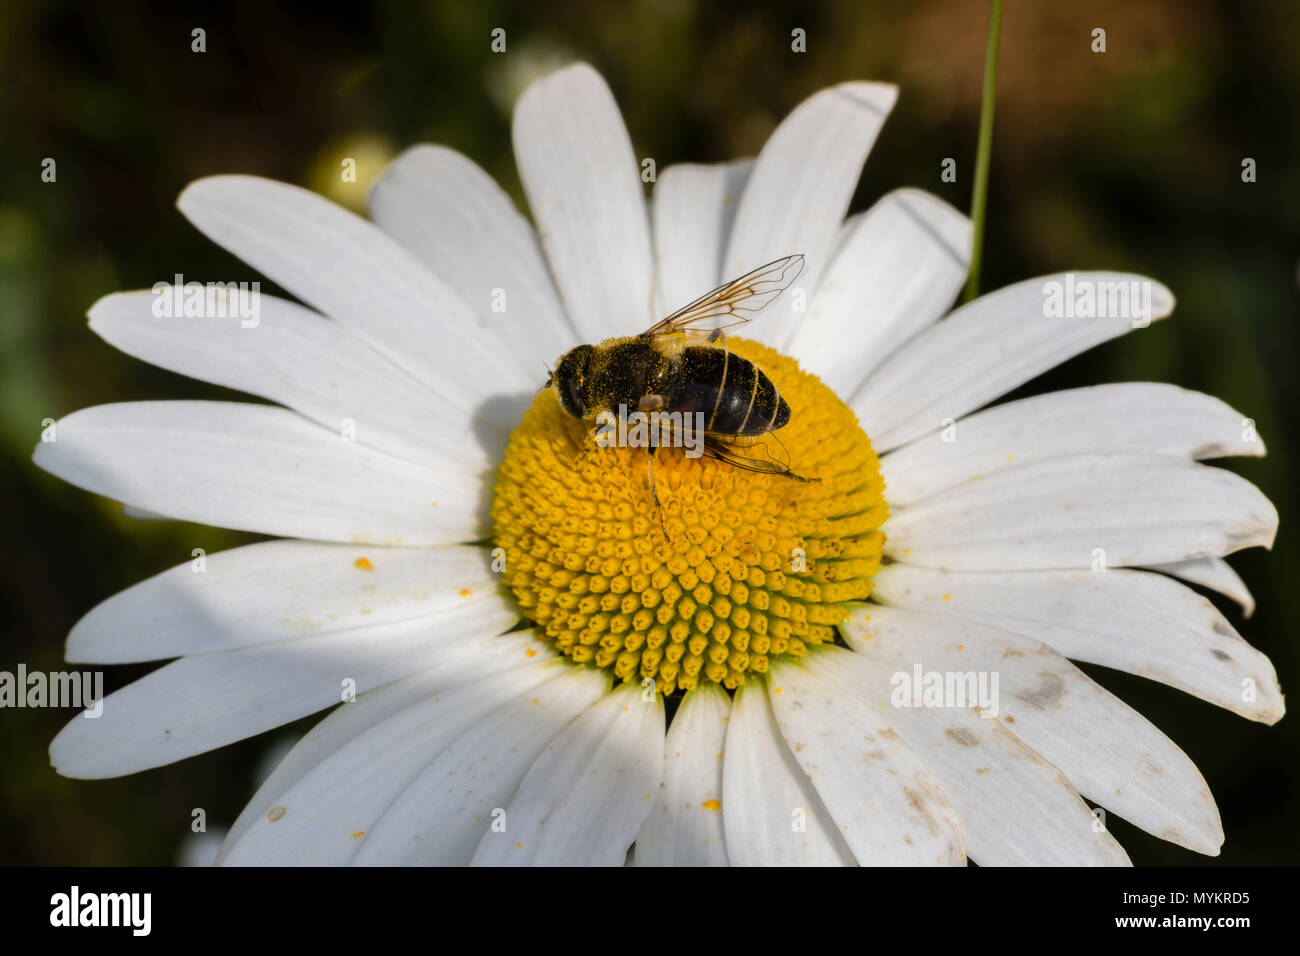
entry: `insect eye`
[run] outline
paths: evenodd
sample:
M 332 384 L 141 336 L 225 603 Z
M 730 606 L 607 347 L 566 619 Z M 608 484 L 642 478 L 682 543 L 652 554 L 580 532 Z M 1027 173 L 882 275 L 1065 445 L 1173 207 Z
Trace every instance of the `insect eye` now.
M 581 393 L 582 380 L 576 376 L 564 379 L 561 384 L 561 402 L 565 410 L 575 418 L 583 418 L 586 412 L 585 405 Z

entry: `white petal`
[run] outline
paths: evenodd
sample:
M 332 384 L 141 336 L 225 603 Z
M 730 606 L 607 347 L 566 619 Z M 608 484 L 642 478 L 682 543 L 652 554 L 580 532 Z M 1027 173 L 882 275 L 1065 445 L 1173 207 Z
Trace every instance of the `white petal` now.
M 50 746 L 52 764 L 64 776 L 99 778 L 123 775 L 180 760 L 266 731 L 342 701 L 349 690 L 359 693 L 446 661 L 471 637 L 501 634 L 518 616 L 498 594 L 487 593 L 443 614 L 369 628 L 360 628 L 231 651 L 180 658 L 108 696 L 102 703 L 103 713 L 98 719 L 73 718 Z
M 925 770 L 920 760 L 873 708 L 844 690 L 830 675 L 840 654 L 812 653 L 803 661 L 773 661 L 767 685 L 773 710 L 790 750 L 813 784 L 844 839 L 861 865 L 966 865 L 965 844 L 957 817 L 942 791 Z
M 555 655 L 549 643 L 539 639 L 534 631 L 518 631 L 496 636 L 484 635 L 449 646 L 446 655 L 434 666 L 393 681 L 359 695 L 346 705 L 335 709 L 303 736 L 267 777 L 231 828 L 227 849 L 278 804 L 278 799 L 314 768 L 371 728 L 392 716 L 450 687 L 481 681 L 509 669 L 553 659 Z
M 857 220 L 854 228 L 842 241 L 815 291 L 807 315 L 796 326 L 788 351 L 805 369 L 817 375 L 838 394 L 851 395 L 881 361 L 916 332 L 937 320 L 950 307 L 968 272 L 972 226 L 964 215 L 936 197 L 917 189 L 900 189 L 886 195 Z
M 723 253 L 731 231 L 739 200 L 753 167 L 752 159 L 714 165 L 682 164 L 668 167 L 660 173 L 653 194 L 652 213 L 657 275 L 657 315 L 668 315 L 732 278 L 721 275 Z
M 1254 485 L 1225 470 L 1161 455 L 1070 455 L 1005 469 L 948 490 L 895 513 L 885 524 L 887 555 L 910 565 L 958 570 L 1018 570 L 1092 567 L 1103 560 L 1106 566 L 1131 566 L 1220 555 L 1257 545 L 1271 548 L 1278 522 L 1276 509 Z
M 924 761 L 954 807 L 965 834 L 971 859 L 981 866 L 1130 866 L 1130 859 L 1058 769 L 1028 747 L 996 720 L 984 719 L 969 710 L 946 712 L 918 708 L 913 714 L 924 714 L 919 725 L 907 720 L 898 725 L 904 740 L 922 752 Z M 917 725 L 926 727 L 925 733 L 916 733 Z
M 874 605 L 861 605 L 841 628 L 849 646 L 880 664 L 910 676 L 918 666 L 929 672 L 997 676 L 996 715 L 1017 738 L 1059 768 L 1082 795 L 1162 839 L 1214 856 L 1223 839 L 1218 811 L 1203 778 L 1185 753 L 1141 715 L 1104 690 L 1048 646 L 1012 632 L 950 617 Z
M 1171 455 L 1199 459 L 1231 455 L 1263 456 L 1263 442 L 1243 439 L 1242 415 L 1214 397 L 1165 384 L 1129 383 L 1094 386 L 1045 394 L 993 407 L 957 421 L 952 429 L 926 435 L 880 458 L 891 506 L 907 505 L 958 483 L 975 480 L 1013 464 L 1021 465 L 1050 457 L 1093 452 L 1127 452 Z
M 388 807 L 419 772 L 463 733 L 520 694 L 541 692 L 539 688 L 570 665 L 553 660 L 442 687 L 424 699 L 380 721 L 323 760 L 277 797 L 273 811 L 253 822 L 237 841 L 228 842 L 220 858 L 223 866 L 266 865 L 288 866 L 341 865 L 352 859 Z
M 1117 273 L 1089 272 L 1033 278 L 980 297 L 916 336 L 892 355 L 847 402 L 859 417 L 877 452 L 887 451 L 943 426 L 945 420 L 958 418 L 1091 347 L 1125 333 L 1144 320 L 1132 317 L 1141 312 L 1141 296 L 1127 303 L 1106 298 L 1108 317 L 1050 317 L 1048 311 L 1050 283 L 1060 283 L 1064 288 L 1129 289 L 1128 283 L 1146 283 L 1135 288 L 1150 289 L 1150 321 L 1166 317 L 1175 303 L 1169 289 L 1144 277 Z
M 722 794 L 724 749 L 731 701 L 721 686 L 710 682 L 688 692 L 683 698 L 666 735 L 663 781 L 651 812 L 642 825 L 636 840 L 635 866 L 726 866 L 728 861 L 724 844 Z
M 1109 667 L 1163 682 L 1244 716 L 1270 724 L 1281 718 L 1285 706 L 1270 659 L 1246 643 L 1209 601 L 1171 579 L 1155 574 L 1116 568 L 1101 574 L 1087 570 L 977 573 L 938 571 L 895 564 L 882 568 L 873 581 L 872 598 L 882 603 L 952 615 L 1000 627 L 1040 640 L 1068 658 Z M 1244 700 L 1243 687 L 1251 687 L 1251 700 Z
M 805 270 L 791 289 L 766 308 L 747 335 L 780 347 L 788 341 L 803 314 L 797 310 L 798 291 L 808 300 L 829 263 L 838 232 L 870 150 L 898 95 L 895 85 L 851 81 L 820 91 L 798 105 L 778 126 L 760 152 L 744 192 L 723 261 L 723 280 L 740 276 L 777 258 L 800 253 L 805 256 Z
M 480 327 L 473 311 L 452 288 L 429 272 L 413 255 L 375 225 L 304 189 L 256 177 L 228 175 L 201 179 L 183 190 L 177 206 L 200 230 L 298 298 L 358 333 L 387 357 L 462 411 L 494 413 L 485 403 L 495 395 L 535 388 L 536 369 L 525 370 Z
M 844 249 L 854 237 L 861 222 L 871 210 L 865 210 L 847 215 L 841 222 L 837 232 L 830 261 L 833 263 L 840 255 Z
M 66 659 L 71 662 L 116 663 L 154 660 L 279 642 L 361 626 L 370 627 L 453 610 L 477 594 L 496 593 L 499 584 L 485 548 L 469 546 L 365 549 L 354 545 L 332 545 L 306 541 L 276 540 L 215 553 L 165 571 L 107 599 L 78 621 L 67 638 Z
M 792 755 L 779 728 L 764 685 L 755 679 L 744 684 L 735 692 L 727 732 L 723 766 L 724 830 L 729 862 L 737 866 L 852 866 L 856 861 L 808 777 Z
M 1256 604 L 1253 596 L 1242 579 L 1226 561 L 1220 558 L 1201 558 L 1184 561 L 1150 565 L 1151 569 L 1176 577 L 1217 592 L 1231 599 L 1241 606 L 1244 619 L 1248 619 L 1253 615 Z
M 1128 865 L 1127 854 L 1104 829 L 1060 771 L 1022 743 L 996 718 L 981 717 L 975 708 L 893 706 L 887 712 L 890 725 L 917 756 L 955 809 L 972 859 L 980 865 L 1099 866 Z M 831 648 L 816 655 L 825 658 L 825 672 L 847 692 L 859 697 L 870 707 L 874 702 L 871 691 L 894 686 L 890 667 L 862 655 Z
M 513 126 L 514 147 L 521 180 L 565 306 L 584 342 L 595 342 L 614 334 L 638 334 L 652 323 L 653 291 L 652 256 L 645 200 L 636 157 L 618 108 L 603 78 L 588 65 L 580 62 L 532 83 L 516 104 Z
M 473 472 L 489 463 L 488 453 L 471 426 L 471 416 L 444 401 L 373 349 L 351 330 L 303 307 L 272 296 L 261 296 L 257 326 L 244 328 L 239 317 L 156 317 L 152 311 L 156 296 L 151 290 L 106 295 L 89 310 L 90 327 L 119 350 L 155 365 L 195 378 L 270 399 L 337 433 L 350 421 L 358 442 L 414 462 Z M 505 432 L 501 433 L 498 446 L 504 449 Z
M 558 676 L 508 702 L 481 719 L 454 741 L 406 787 L 367 834 L 352 862 L 357 865 L 468 865 L 480 840 L 502 813 L 532 764 L 565 725 L 591 707 L 610 691 L 610 680 L 604 672 L 593 668 L 577 667 L 566 661 L 555 661 Z
M 622 865 L 639 827 L 650 810 L 662 776 L 664 745 L 664 707 L 658 694 L 652 702 L 642 701 L 640 685 L 629 682 L 620 686 L 568 725 L 532 765 L 507 808 L 504 831 L 485 833 L 471 861 L 476 865 Z
M 280 536 L 396 545 L 425 545 L 477 539 L 488 526 L 483 478 L 425 468 L 361 446 L 281 408 L 240 403 L 187 401 L 121 403 L 83 409 L 57 421 L 56 441 L 39 443 L 33 457 L 38 466 L 89 491 L 175 518 L 216 526 Z
M 562 309 L 531 224 L 516 208 L 512 200 L 486 172 L 460 153 L 440 146 L 422 145 L 408 149 L 395 160 L 369 194 L 368 203 L 372 217 L 380 227 L 395 237 L 436 275 L 448 283 L 475 312 L 480 321 L 499 333 L 503 346 L 514 351 L 525 369 L 540 370 L 542 362 L 550 361 L 578 342 L 577 332 Z

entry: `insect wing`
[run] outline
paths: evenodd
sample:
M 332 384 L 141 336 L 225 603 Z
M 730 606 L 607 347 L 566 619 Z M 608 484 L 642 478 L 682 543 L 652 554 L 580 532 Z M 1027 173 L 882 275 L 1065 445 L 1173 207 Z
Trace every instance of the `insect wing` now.
M 774 433 L 768 432 L 754 441 L 742 445 L 723 436 L 712 434 L 706 435 L 703 452 L 704 456 L 747 471 L 782 476 L 805 482 L 814 482 L 818 480 L 793 473 L 790 469 L 788 452 Z
M 645 332 L 645 336 L 669 335 L 691 331 L 702 332 L 719 332 L 742 326 L 773 301 L 794 282 L 803 269 L 804 259 L 803 255 L 793 255 L 776 260 L 719 287 L 663 319 Z

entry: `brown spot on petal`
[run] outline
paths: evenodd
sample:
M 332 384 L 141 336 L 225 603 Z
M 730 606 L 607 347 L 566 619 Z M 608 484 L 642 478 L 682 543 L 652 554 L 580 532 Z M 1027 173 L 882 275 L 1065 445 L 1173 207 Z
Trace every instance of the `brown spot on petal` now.
M 1013 696 L 1040 710 L 1059 705 L 1065 693 L 1064 683 L 1060 676 L 1052 672 L 1042 672 L 1042 681 L 1038 687 Z
M 922 817 L 932 835 L 939 835 L 942 831 L 940 824 L 929 804 L 932 795 L 912 787 L 904 786 L 902 790 L 907 801 Z
M 975 735 L 967 729 L 962 727 L 952 727 L 945 731 L 946 736 L 962 746 L 976 746 L 979 742 Z

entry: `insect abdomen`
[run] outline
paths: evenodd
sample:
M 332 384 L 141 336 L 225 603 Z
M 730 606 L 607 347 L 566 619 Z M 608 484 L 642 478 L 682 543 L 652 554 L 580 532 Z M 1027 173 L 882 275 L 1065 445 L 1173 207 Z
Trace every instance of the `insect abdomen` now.
M 753 363 L 722 348 L 692 346 L 684 350 L 672 384 L 664 391 L 665 409 L 690 413 L 703 412 L 708 432 L 725 435 L 759 435 L 782 427 L 789 421 L 790 409 L 769 378 Z

